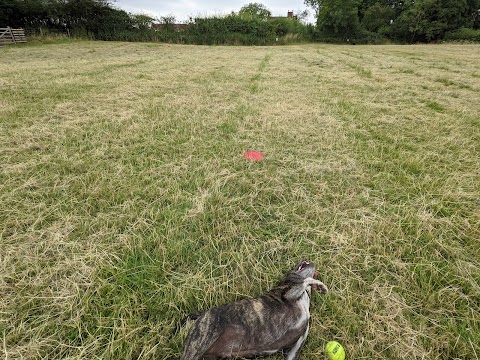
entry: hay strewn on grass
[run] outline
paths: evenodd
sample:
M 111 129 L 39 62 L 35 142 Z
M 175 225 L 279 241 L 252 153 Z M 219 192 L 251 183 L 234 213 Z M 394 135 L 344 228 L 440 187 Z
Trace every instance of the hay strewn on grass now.
M 325 342 L 336 339 L 344 345 L 348 359 L 478 359 L 480 355 L 480 120 L 480 47 L 476 45 L 404 46 L 366 46 L 212 47 L 119 43 L 79 42 L 68 44 L 3 48 L 0 54 L 0 312 L 1 354 L 6 358 L 47 358 L 164 359 L 179 355 L 187 329 L 169 338 L 179 319 L 192 312 L 265 291 L 301 257 L 313 260 L 331 292 L 326 297 L 313 296 L 311 331 L 302 359 L 323 359 Z M 245 161 L 241 154 L 252 149 L 263 152 L 267 159 L 259 163 Z

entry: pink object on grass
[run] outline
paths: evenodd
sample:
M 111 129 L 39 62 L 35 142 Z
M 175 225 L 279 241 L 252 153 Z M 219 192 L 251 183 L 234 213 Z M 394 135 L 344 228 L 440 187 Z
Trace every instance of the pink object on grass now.
M 244 158 L 247 159 L 254 161 L 259 161 L 264 159 L 264 157 L 261 153 L 254 151 L 249 151 L 244 154 Z

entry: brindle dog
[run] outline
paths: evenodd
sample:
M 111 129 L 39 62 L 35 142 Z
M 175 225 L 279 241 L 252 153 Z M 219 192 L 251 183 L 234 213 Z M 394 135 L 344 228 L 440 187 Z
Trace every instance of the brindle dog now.
M 317 275 L 313 262 L 301 261 L 293 270 L 289 271 L 279 285 L 260 297 L 243 300 L 213 308 L 200 315 L 193 324 L 186 341 L 181 360 L 217 359 L 221 358 L 263 356 L 283 351 L 286 360 L 298 360 L 309 330 L 309 313 L 311 287 L 325 294 L 329 289 L 320 281 L 313 278 Z

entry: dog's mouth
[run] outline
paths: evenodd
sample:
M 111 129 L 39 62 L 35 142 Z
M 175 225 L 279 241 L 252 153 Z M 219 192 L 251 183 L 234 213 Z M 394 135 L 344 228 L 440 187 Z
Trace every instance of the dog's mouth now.
M 297 272 L 301 272 L 302 271 L 308 267 L 310 266 L 310 262 L 304 261 L 302 261 L 299 265 L 297 269 Z
M 314 268 L 314 264 L 310 262 L 306 261 L 301 261 L 296 270 L 296 272 L 301 272 L 305 270 L 306 269 L 310 268 Z M 313 276 L 313 278 L 316 278 L 318 274 L 316 271 L 314 271 Z

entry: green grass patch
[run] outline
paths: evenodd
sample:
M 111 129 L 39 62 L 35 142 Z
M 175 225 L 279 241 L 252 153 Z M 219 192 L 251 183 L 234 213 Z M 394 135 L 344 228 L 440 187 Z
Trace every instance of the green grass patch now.
M 442 105 L 434 101 L 430 101 L 428 102 L 427 103 L 427 107 L 437 112 L 441 112 L 445 111 L 445 107 Z
M 171 335 L 182 317 L 226 302 L 258 295 L 272 287 L 300 257 L 312 260 L 331 293 L 312 297 L 310 334 L 301 358 L 323 359 L 325 342 L 335 339 L 344 345 L 349 359 L 471 359 L 480 353 L 480 251 L 479 104 L 477 100 L 478 45 L 376 46 L 301 45 L 266 47 L 224 47 L 76 41 L 57 44 L 35 44 L 7 48 L 0 56 L 3 71 L 0 86 L 0 332 L 3 338 L 0 352 L 5 358 L 166 359 L 179 357 L 188 328 Z M 266 156 L 263 162 L 248 162 L 242 156 L 248 150 L 258 150 Z M 415 67 L 405 67 L 405 57 L 415 59 Z

